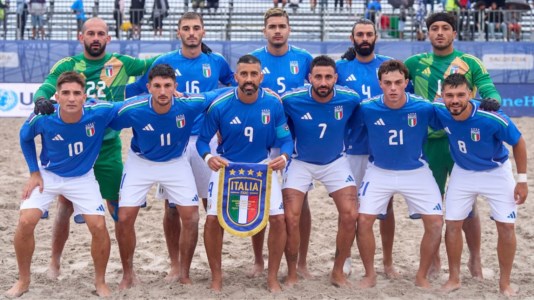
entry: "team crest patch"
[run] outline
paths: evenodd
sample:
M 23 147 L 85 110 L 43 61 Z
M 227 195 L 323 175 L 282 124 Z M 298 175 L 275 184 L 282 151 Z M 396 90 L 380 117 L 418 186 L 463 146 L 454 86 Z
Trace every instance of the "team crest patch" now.
M 111 65 L 108 65 L 104 66 L 106 76 L 108 77 L 112 77 L 113 75 L 113 66 Z
M 343 117 L 343 106 L 336 106 L 335 109 L 335 119 L 337 120 L 341 120 Z
M 178 128 L 182 128 L 185 127 L 186 123 L 186 120 L 184 115 L 183 114 L 176 116 L 176 123 Z
M 480 129 L 478 128 L 471 128 L 471 137 L 472 141 L 476 142 L 480 141 Z
M 417 114 L 415 113 L 409 113 L 408 116 L 408 125 L 411 127 L 415 127 L 417 124 Z
M 206 78 L 210 78 L 212 73 L 211 71 L 211 67 L 210 64 L 203 64 L 202 67 L 202 72 L 204 77 Z
M 271 116 L 270 115 L 270 111 L 269 109 L 266 109 L 262 110 L 262 122 L 265 126 L 266 125 L 270 123 Z
M 255 235 L 265 227 L 269 219 L 270 199 L 270 193 L 272 170 L 264 164 L 230 163 L 228 167 L 224 167 L 220 170 L 219 183 L 219 191 L 217 205 L 217 214 L 219 223 L 227 232 L 240 237 L 246 237 Z
M 299 68 L 298 61 L 290 61 L 290 72 L 295 75 L 299 73 Z
M 450 74 L 454 74 L 459 73 L 459 66 L 457 66 L 453 65 L 452 67 L 451 65 Z
M 94 123 L 90 123 L 85 126 L 86 134 L 89 138 L 90 137 L 94 136 L 95 132 L 95 127 Z

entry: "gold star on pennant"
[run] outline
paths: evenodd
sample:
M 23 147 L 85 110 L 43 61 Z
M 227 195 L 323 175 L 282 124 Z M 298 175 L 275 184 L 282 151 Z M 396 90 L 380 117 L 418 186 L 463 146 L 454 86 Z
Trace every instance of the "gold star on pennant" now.
M 232 169 L 229 171 L 230 175 L 235 175 L 236 173 L 237 172 L 233 169 Z
M 239 172 L 239 175 L 244 175 L 245 174 L 245 170 L 241 168 L 238 172 Z
M 247 173 L 247 175 L 251 176 L 252 175 L 254 174 L 254 170 L 250 169 L 249 169 Z
M 264 172 L 259 171 L 256 173 L 257 177 L 262 177 L 263 173 Z

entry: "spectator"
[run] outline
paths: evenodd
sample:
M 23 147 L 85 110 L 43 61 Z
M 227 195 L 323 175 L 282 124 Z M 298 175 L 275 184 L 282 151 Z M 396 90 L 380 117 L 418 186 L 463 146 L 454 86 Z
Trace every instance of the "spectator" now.
M 521 11 L 517 10 L 513 5 L 510 5 L 508 9 L 504 12 L 505 23 L 509 25 L 508 26 L 507 40 L 508 42 L 513 34 L 516 41 L 520 41 L 521 33 Z
M 204 0 L 192 0 L 192 7 L 195 13 L 200 7 L 201 11 L 202 11 L 205 5 L 204 2 Z
M 82 32 L 82 26 L 86 19 L 84 8 L 83 0 L 74 0 L 74 1 L 71 6 L 71 10 L 75 13 L 76 17 L 77 27 L 77 35 L 80 35 Z
M 130 21 L 133 27 L 133 39 L 137 39 L 137 40 L 141 39 L 141 26 L 142 20 L 144 16 L 145 10 L 145 0 L 133 0 L 131 1 L 130 12 Z
M 287 0 L 273 0 L 273 3 L 275 8 L 278 7 L 278 4 L 281 4 L 283 9 L 286 6 L 287 2 Z
M 208 9 L 208 13 L 212 13 L 212 9 L 213 9 L 213 13 L 217 13 L 217 9 L 219 8 L 219 0 L 207 0 L 207 4 L 206 8 Z
M 18 33 L 17 38 L 21 39 L 22 41 L 24 38 L 24 33 L 27 20 L 28 6 L 25 0 L 17 0 L 16 4 L 17 6 L 16 10 L 17 18 L 17 31 Z
M 344 1 L 342 0 L 334 0 L 334 10 L 337 11 L 338 7 L 338 3 L 339 5 L 340 11 L 344 10 L 343 9 Z
M 2 23 L 3 27 L 3 37 L 6 38 L 7 30 L 7 11 L 9 6 L 9 2 L 5 2 L 5 0 L 0 0 L 0 22 Z
M 426 25 L 425 22 L 426 15 L 427 13 L 426 9 L 426 5 L 424 5 L 424 0 L 417 0 L 417 5 L 418 9 L 417 9 L 415 17 L 415 21 L 416 39 L 419 41 L 423 41 L 425 40 L 425 36 L 424 29 Z
M 114 6 L 113 17 L 115 21 L 115 28 L 116 38 L 120 40 L 120 36 L 121 26 L 123 22 L 124 10 L 124 0 L 115 0 Z
M 400 6 L 399 15 L 398 30 L 399 34 L 399 38 L 400 40 L 404 40 L 404 34 L 405 26 L 407 19 L 407 13 L 406 8 L 404 4 L 403 4 Z
M 502 11 L 497 7 L 497 4 L 494 0 L 491 4 L 490 8 L 486 14 L 485 18 L 486 20 L 486 26 L 485 37 L 486 41 L 491 40 L 496 40 L 495 32 L 497 31 L 502 32 L 503 36 L 503 40 L 506 40 L 507 32 L 507 28 L 505 22 L 504 24 L 504 19 Z
M 167 17 L 168 15 L 169 5 L 167 0 L 154 0 L 152 15 L 154 34 L 154 36 L 158 36 L 158 32 L 160 38 L 162 35 L 163 23 L 163 19 Z
M 374 23 L 376 24 L 380 24 L 381 23 L 376 21 L 381 19 L 377 18 L 377 16 L 379 16 L 381 11 L 381 7 L 380 0 L 373 0 L 368 3 L 367 9 L 365 14 L 365 18 L 370 20 Z
M 44 15 L 46 12 L 46 0 L 30 0 L 29 5 L 29 11 L 31 15 L 32 31 L 32 39 L 39 38 L 38 31 L 39 31 L 41 35 L 41 39 L 44 39 L 45 34 L 44 29 Z

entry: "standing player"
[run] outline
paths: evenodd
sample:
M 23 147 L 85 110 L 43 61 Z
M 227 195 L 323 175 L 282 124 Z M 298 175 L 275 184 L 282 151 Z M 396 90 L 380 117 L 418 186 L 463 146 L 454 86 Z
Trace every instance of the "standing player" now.
M 381 64 L 385 61 L 392 59 L 391 57 L 384 56 L 374 53 L 375 45 L 378 38 L 375 25 L 373 22 L 367 19 L 361 19 L 354 24 L 350 38 L 354 46 L 350 48 L 343 56 L 345 58 L 336 62 L 337 71 L 338 75 L 337 84 L 346 86 L 360 93 L 365 98 L 370 98 L 378 95 L 382 93 L 377 76 L 378 70 Z M 349 128 L 350 128 L 345 142 L 347 147 L 346 152 L 357 187 L 359 187 L 363 178 L 367 165 L 369 153 L 367 135 L 361 124 L 357 124 L 353 118 Z M 386 215 L 379 216 L 380 220 L 380 230 L 382 241 L 384 270 L 386 275 L 391 278 L 398 275 L 393 265 L 392 253 L 395 229 L 395 222 L 392 201 L 389 201 Z M 351 260 L 348 256 L 344 266 L 344 273 L 349 274 L 351 270 Z
M 35 245 L 34 231 L 42 213 L 47 209 L 56 196 L 64 195 L 72 201 L 75 211 L 83 215 L 92 236 L 91 249 L 95 270 L 95 282 L 96 293 L 100 296 L 110 296 L 111 292 L 105 281 L 105 274 L 110 252 L 110 240 L 104 217 L 105 210 L 92 169 L 101 147 L 106 128 L 116 114 L 118 106 L 106 103 L 95 103 L 84 105 L 86 99 L 84 77 L 74 72 L 66 72 L 57 79 L 57 91 L 55 97 L 60 105 L 53 107 L 55 113 L 48 115 L 31 115 L 20 130 L 20 143 L 31 174 L 29 180 L 23 190 L 19 221 L 15 235 L 14 244 L 19 272 L 19 278 L 12 288 L 4 294 L 9 297 L 18 297 L 28 291 L 31 279 L 30 267 Z M 38 164 L 34 140 L 40 134 L 42 142 L 41 165 Z
M 293 151 L 293 145 L 290 133 L 287 127 L 286 120 L 282 105 L 277 97 L 259 87 L 263 78 L 260 61 L 252 55 L 244 55 L 238 61 L 235 77 L 239 87 L 223 94 L 215 100 L 209 109 L 196 146 L 199 153 L 213 171 L 210 181 L 211 190 L 208 195 L 208 207 L 204 233 L 204 241 L 212 276 L 211 288 L 219 292 L 222 288 L 222 274 L 221 263 L 223 230 L 217 219 L 218 171 L 223 165 L 227 166 L 229 162 L 260 163 L 268 160 L 270 150 L 277 142 L 280 146 L 281 155 L 271 160 L 268 164 L 273 170 L 280 170 L 284 168 L 289 157 Z M 270 227 L 268 241 L 269 256 L 267 285 L 271 292 L 282 291 L 277 276 L 286 241 L 286 226 L 282 201 L 282 196 L 276 172 L 272 172 L 272 179 L 269 218 Z M 209 143 L 216 131 L 220 132 L 221 143 L 218 148 L 219 156 L 211 155 Z M 270 119 L 266 125 L 262 120 L 263 113 L 269 113 Z
M 405 63 L 408 69 L 415 93 L 427 99 L 433 100 L 441 97 L 441 88 L 443 80 L 451 74 L 457 73 L 464 74 L 473 89 L 472 98 L 478 92 L 482 98 L 493 98 L 500 101 L 501 99 L 487 71 L 480 60 L 473 56 L 454 49 L 453 42 L 456 36 L 456 17 L 448 13 L 441 12 L 430 15 L 426 21 L 429 39 L 432 45 L 432 52 L 417 54 L 407 59 Z M 444 131 L 430 131 L 427 142 L 424 147 L 424 152 L 442 195 L 444 194 L 446 180 L 453 167 L 453 161 L 450 155 L 448 143 Z M 473 277 L 482 279 L 482 271 L 480 251 L 481 236 L 480 221 L 476 208 L 474 208 L 473 213 L 463 224 L 470 255 L 468 266 Z M 439 253 L 437 253 L 433 269 L 439 271 Z
M 250 53 L 261 61 L 262 71 L 264 78 L 261 86 L 272 90 L 279 95 L 298 87 L 303 86 L 307 79 L 312 58 L 311 54 L 305 50 L 293 46 L 288 43 L 288 39 L 291 31 L 287 12 L 279 8 L 272 8 L 267 10 L 264 16 L 264 27 L 263 32 L 267 41 L 267 45 Z M 311 215 L 309 209 L 308 202 L 306 197 L 303 208 L 303 214 L 301 218 L 301 246 L 298 265 L 299 273 L 305 277 L 312 277 L 308 271 L 306 259 L 311 229 Z M 254 276 L 261 274 L 264 268 L 263 251 L 263 245 L 265 230 L 252 237 L 255 258 L 255 262 L 251 275 Z M 272 153 L 271 157 L 276 157 L 279 153 L 278 144 Z
M 133 133 L 131 148 L 122 178 L 119 217 L 117 225 L 117 236 L 123 268 L 123 278 L 118 289 L 130 288 L 138 282 L 133 267 L 133 257 L 136 243 L 135 222 L 140 207 L 146 200 L 146 194 L 152 185 L 159 182 L 166 191 L 170 203 L 174 204 L 180 217 L 183 229 L 178 231 L 178 248 L 182 262 L 178 271 L 181 283 L 190 284 L 189 270 L 198 237 L 198 198 L 190 165 L 187 159 L 183 154 L 195 119 L 207 106 L 203 97 L 177 98 L 172 97 L 176 87 L 175 69 L 166 64 L 155 65 L 149 72 L 147 84 L 150 94 L 138 97 L 126 102 L 119 112 L 117 117 L 109 126 L 116 130 L 132 127 Z
M 220 83 L 224 85 L 235 85 L 232 71 L 223 56 L 217 53 L 202 53 L 202 40 L 205 34 L 203 19 L 199 13 L 193 12 L 187 12 L 179 19 L 177 34 L 181 40 L 182 48 L 178 50 L 165 54 L 155 60 L 153 65 L 162 64 L 169 64 L 175 71 L 178 91 L 188 93 L 199 93 L 206 92 L 216 89 Z M 186 152 L 186 156 L 193 170 L 197 191 L 205 206 L 207 197 L 209 180 L 211 172 L 194 147 L 204 118 L 204 114 L 200 114 L 194 122 L 191 135 Z M 173 204 L 166 201 L 163 223 L 166 240 L 171 262 L 171 269 L 167 277 L 167 281 L 176 281 L 179 277 L 179 261 L 178 244 L 180 228 L 180 219 L 178 213 Z M 126 93 L 128 97 L 147 92 L 147 76 L 146 74 L 134 83 L 127 86 Z M 157 198 L 167 199 L 162 189 L 158 188 Z M 216 137 L 211 144 L 213 154 L 217 145 Z
M 335 85 L 337 78 L 335 62 L 327 56 L 319 56 L 313 59 L 309 77 L 310 87 L 303 87 L 287 93 L 282 98 L 284 109 L 292 125 L 292 131 L 296 146 L 295 153 L 284 175 L 283 192 L 288 238 L 286 249 L 286 257 L 288 265 L 288 275 L 285 283 L 292 286 L 298 282 L 297 269 L 297 261 L 300 240 L 299 223 L 305 195 L 314 179 L 321 181 L 326 187 L 328 192 L 333 198 L 339 213 L 339 221 L 336 242 L 337 250 L 333 269 L 330 280 L 335 286 L 344 286 L 348 283 L 343 273 L 343 265 L 345 260 L 350 254 L 350 248 L 355 237 L 357 214 L 356 196 L 357 190 L 349 164 L 343 155 L 345 132 L 349 118 L 358 105 L 360 99 L 358 94 L 352 90 Z
M 437 116 L 447 133 L 452 156 L 455 162 L 446 194 L 446 245 L 449 264 L 449 279 L 443 286 L 444 291 L 452 291 L 460 288 L 460 268 L 463 243 L 461 227 L 478 195 L 484 196 L 490 204 L 492 219 L 496 222 L 498 236 L 497 249 L 500 271 L 499 289 L 502 294 L 508 297 L 515 296 L 517 292 L 511 287 L 510 279 L 516 248 L 515 230 L 514 225 L 517 215 L 517 205 L 525 202 L 528 193 L 527 178 L 527 154 L 525 141 L 512 121 L 503 113 L 492 113 L 479 110 L 479 103 L 471 99 L 472 92 L 466 78 L 460 74 L 452 74 L 443 81 L 442 92 L 444 104 L 436 103 Z M 513 156 L 515 160 L 518 174 L 516 183 L 514 179 L 507 149 L 502 142 L 513 145 Z
M 43 83 L 34 96 L 35 104 L 35 111 L 43 113 L 50 113 L 51 102 L 46 99 L 50 99 L 56 90 L 56 82 L 61 73 L 68 71 L 75 71 L 82 74 L 85 79 L 85 90 L 88 97 L 109 101 L 119 101 L 124 100 L 125 87 L 129 77 L 143 74 L 150 66 L 153 59 L 146 60 L 136 59 L 129 56 L 113 53 L 106 53 L 106 47 L 112 38 L 108 35 L 108 26 L 101 18 L 91 18 L 84 23 L 79 40 L 84 48 L 83 53 L 62 59 L 56 63 Z M 108 208 L 112 216 L 116 219 L 119 190 L 122 168 L 121 142 L 119 137 L 119 133 L 108 129 L 99 155 L 94 167 L 95 177 L 99 183 L 101 196 L 107 200 Z M 58 202 L 58 213 L 54 225 L 52 243 L 52 255 L 48 275 L 52 278 L 57 278 L 60 273 L 60 264 L 61 254 L 69 234 L 69 218 L 73 211 L 72 206 L 62 195 Z
M 410 214 L 416 213 L 421 214 L 424 225 L 424 233 L 420 247 L 420 263 L 415 282 L 418 287 L 429 288 L 430 284 L 427 278 L 433 255 L 439 248 L 443 220 L 441 199 L 438 187 L 422 154 L 422 148 L 427 134 L 428 126 L 436 120 L 432 104 L 424 99 L 405 93 L 405 89 L 409 82 L 408 71 L 402 62 L 395 60 L 388 60 L 381 65 L 378 72 L 380 86 L 384 93 L 361 103 L 357 117 L 367 129 L 370 149 L 369 163 L 359 192 L 360 201 L 357 236 L 357 243 L 365 270 L 365 277 L 358 283 L 361 288 L 375 287 L 377 276 L 374 265 L 374 258 L 376 246 L 373 231 L 373 224 L 379 214 L 384 214 L 391 197 L 396 193 L 402 194 L 407 203 Z

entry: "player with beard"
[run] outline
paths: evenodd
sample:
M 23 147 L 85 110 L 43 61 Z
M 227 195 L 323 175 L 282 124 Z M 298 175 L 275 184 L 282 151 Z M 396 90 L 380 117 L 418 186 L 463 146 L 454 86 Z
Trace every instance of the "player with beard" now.
M 79 39 L 84 48 L 83 53 L 62 59 L 55 64 L 43 83 L 34 95 L 36 113 L 49 114 L 53 112 L 53 103 L 49 100 L 56 91 L 56 81 L 61 74 L 67 71 L 75 71 L 82 74 L 86 81 L 85 91 L 88 98 L 92 98 L 109 101 L 123 101 L 125 96 L 125 87 L 130 76 L 136 76 L 144 74 L 151 65 L 155 58 L 144 60 L 115 53 L 106 53 L 106 47 L 112 38 L 108 35 L 108 27 L 104 20 L 97 18 L 91 18 L 84 23 Z M 103 198 L 107 200 L 108 208 L 112 216 L 116 219 L 120 182 L 123 168 L 119 132 L 108 129 L 101 150 L 94 166 L 95 175 L 100 187 L 100 192 Z M 52 254 L 48 272 L 48 276 L 55 279 L 59 276 L 61 254 L 69 234 L 69 218 L 73 212 L 72 203 L 62 196 L 58 200 L 57 216 L 54 223 L 52 243 Z
M 453 15 L 446 13 L 434 13 L 427 18 L 426 22 L 429 39 L 432 45 L 432 52 L 417 54 L 407 59 L 405 63 L 416 94 L 430 100 L 440 99 L 442 83 L 449 75 L 457 73 L 464 75 L 472 87 L 472 97 L 479 93 L 482 98 L 494 98 L 501 102 L 501 97 L 497 91 L 486 69 L 477 57 L 454 49 L 453 42 L 456 36 L 456 20 Z M 444 130 L 434 131 L 430 130 L 427 142 L 424 146 L 424 152 L 442 195 L 445 191 L 445 184 L 454 164 L 450 154 L 447 137 Z M 475 206 L 473 210 L 463 224 L 466 240 L 470 253 L 468 267 L 473 277 L 483 279 L 480 251 L 481 243 L 481 236 L 480 219 Z M 433 271 L 440 270 L 439 253 L 437 253 L 434 262 Z M 494 110 L 483 101 L 480 107 L 486 110 Z
M 377 74 L 380 66 L 384 61 L 392 60 L 391 57 L 375 54 L 374 50 L 376 42 L 378 38 L 375 25 L 371 20 L 365 19 L 361 19 L 354 24 L 350 38 L 354 46 L 349 48 L 346 53 L 342 56 L 343 59 L 336 62 L 338 77 L 337 84 L 348 87 L 358 92 L 364 99 L 374 97 L 382 93 L 379 83 Z M 367 165 L 369 153 L 367 133 L 360 124 L 356 124 L 354 119 L 349 122 L 349 131 L 345 142 L 347 157 L 351 167 L 357 186 L 361 184 Z M 380 231 L 382 239 L 384 271 L 387 277 L 395 277 L 398 275 L 393 266 L 392 253 L 395 229 L 395 221 L 392 202 L 390 200 L 387 210 L 387 214 L 379 216 L 380 221 Z M 349 274 L 351 270 L 351 260 L 348 256 L 344 266 L 344 273 Z
M 339 213 L 339 219 L 336 243 L 337 249 L 333 268 L 330 279 L 332 284 L 336 286 L 345 286 L 349 283 L 343 273 L 343 263 L 350 253 L 350 248 L 355 237 L 357 213 L 356 196 L 357 191 L 355 182 L 347 160 L 343 154 L 346 127 L 350 118 L 360 101 L 359 95 L 351 89 L 335 85 L 337 78 L 335 62 L 330 57 L 322 55 L 314 58 L 312 62 L 309 77 L 310 86 L 305 86 L 294 90 L 283 95 L 282 100 L 291 128 L 294 137 L 296 149 L 292 159 L 284 174 L 283 187 L 284 206 L 287 224 L 287 236 L 286 256 L 288 267 L 287 286 L 293 286 L 298 282 L 297 269 L 297 257 L 299 252 L 300 236 L 300 218 L 305 196 L 314 179 L 322 182 L 333 199 Z
M 291 31 L 287 12 L 279 8 L 272 8 L 267 10 L 264 16 L 264 27 L 263 32 L 267 42 L 266 46 L 255 50 L 250 53 L 261 61 L 262 73 L 265 75 L 261 86 L 270 89 L 280 95 L 295 88 L 303 86 L 307 79 L 311 62 L 313 58 L 308 51 L 293 46 L 288 43 L 288 39 Z M 306 197 L 303 209 L 303 214 L 301 218 L 301 248 L 299 254 L 298 270 L 300 274 L 306 278 L 312 278 L 307 268 L 307 255 L 311 229 L 311 215 Z M 265 230 L 252 237 L 255 260 L 250 276 L 258 276 L 264 271 L 263 249 L 263 245 Z M 278 148 L 272 149 L 271 157 L 275 157 L 279 154 Z

